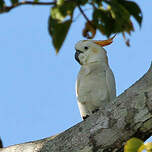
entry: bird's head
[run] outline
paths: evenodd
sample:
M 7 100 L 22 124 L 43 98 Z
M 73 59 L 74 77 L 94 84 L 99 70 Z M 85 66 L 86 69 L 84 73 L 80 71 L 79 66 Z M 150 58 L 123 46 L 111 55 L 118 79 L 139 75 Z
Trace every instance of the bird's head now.
M 113 39 L 116 36 L 114 35 L 113 37 L 107 40 L 100 41 L 90 40 L 82 40 L 77 43 L 76 42 L 75 49 L 76 49 L 75 58 L 81 65 L 88 64 L 88 63 L 102 61 L 106 63 L 107 61 L 107 57 L 105 49 L 102 47 L 110 44 L 111 44 Z

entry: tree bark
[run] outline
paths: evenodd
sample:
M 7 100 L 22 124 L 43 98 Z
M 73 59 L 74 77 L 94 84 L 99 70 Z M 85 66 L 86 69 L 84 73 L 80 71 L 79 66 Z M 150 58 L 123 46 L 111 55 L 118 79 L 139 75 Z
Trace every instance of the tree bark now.
M 1 149 L 0 152 L 115 152 L 119 152 L 123 151 L 123 148 L 126 141 L 132 137 L 136 137 L 145 140 L 151 136 L 152 132 L 152 64 L 147 73 L 139 80 L 106 107 L 102 108 L 96 113 L 92 115 L 84 121 L 83 121 L 69 129 L 55 136 L 36 141 L 25 143 L 4 148 Z

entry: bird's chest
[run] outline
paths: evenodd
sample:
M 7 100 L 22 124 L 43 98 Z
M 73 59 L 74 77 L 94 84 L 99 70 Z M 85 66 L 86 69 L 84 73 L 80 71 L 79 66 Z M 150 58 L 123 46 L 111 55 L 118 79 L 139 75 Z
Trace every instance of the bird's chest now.
M 104 86 L 105 84 L 106 70 L 105 68 L 100 66 L 101 67 L 83 67 L 81 68 L 78 76 L 79 86 L 79 92 L 84 93 L 96 90 L 98 90 L 102 87 L 100 86 Z

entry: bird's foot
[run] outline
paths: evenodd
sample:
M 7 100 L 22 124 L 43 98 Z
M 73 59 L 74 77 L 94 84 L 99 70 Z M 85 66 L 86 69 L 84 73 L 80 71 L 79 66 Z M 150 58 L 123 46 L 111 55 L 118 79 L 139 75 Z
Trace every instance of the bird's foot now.
M 100 110 L 98 108 L 94 110 L 93 109 L 92 113 L 95 113 Z
M 84 120 L 85 120 L 90 116 L 88 115 L 82 117 L 83 119 Z

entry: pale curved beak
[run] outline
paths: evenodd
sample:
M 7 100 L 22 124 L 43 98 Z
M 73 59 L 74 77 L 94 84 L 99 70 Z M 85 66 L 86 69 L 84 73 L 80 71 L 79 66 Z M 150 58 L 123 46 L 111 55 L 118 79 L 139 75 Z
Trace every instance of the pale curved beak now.
M 80 62 L 79 57 L 80 53 L 84 53 L 82 51 L 78 50 L 76 50 L 75 54 L 75 58 L 78 63 L 80 64 Z

